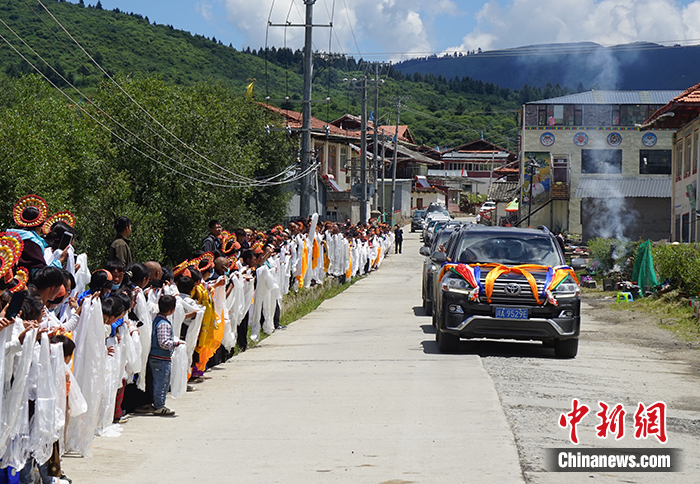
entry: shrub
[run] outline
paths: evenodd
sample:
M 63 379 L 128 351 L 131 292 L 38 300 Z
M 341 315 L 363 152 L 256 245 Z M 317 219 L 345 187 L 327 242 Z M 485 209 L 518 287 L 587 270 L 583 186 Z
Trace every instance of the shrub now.
M 660 277 L 660 281 L 664 281 L 668 280 L 672 286 L 680 289 L 691 296 L 696 296 L 700 294 L 700 245 L 695 243 L 691 244 L 661 245 L 652 248 L 655 268 Z

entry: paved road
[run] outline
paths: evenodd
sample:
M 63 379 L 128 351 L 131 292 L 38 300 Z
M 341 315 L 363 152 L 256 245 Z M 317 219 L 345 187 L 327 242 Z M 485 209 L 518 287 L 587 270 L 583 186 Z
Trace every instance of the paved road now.
M 420 310 L 420 263 L 418 235 L 405 231 L 404 254 L 390 256 L 379 270 L 321 306 L 318 310 L 210 373 L 213 378 L 199 385 L 199 390 L 167 403 L 179 413 L 177 418 L 136 417 L 126 424 L 120 438 L 97 438 L 91 459 L 68 458 L 63 462 L 67 474 L 76 483 L 247 483 L 251 482 L 276 483 L 454 483 L 469 482 L 506 484 L 523 482 L 515 441 L 492 381 L 483 368 L 480 357 L 474 354 L 442 355 L 437 352 L 430 322 Z

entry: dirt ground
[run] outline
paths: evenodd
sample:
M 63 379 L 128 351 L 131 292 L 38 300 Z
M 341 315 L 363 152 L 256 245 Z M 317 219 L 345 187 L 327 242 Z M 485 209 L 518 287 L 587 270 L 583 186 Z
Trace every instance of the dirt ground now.
M 593 319 L 609 323 L 606 333 L 594 332 L 586 336 L 588 340 L 608 340 L 612 338 L 617 341 L 655 350 L 663 358 L 676 361 L 684 361 L 700 374 L 700 342 L 690 342 L 682 341 L 673 331 L 663 327 L 673 323 L 664 318 L 638 311 L 619 309 L 610 309 L 615 300 L 614 294 L 600 292 L 583 294 L 583 300 L 591 307 L 585 312 Z

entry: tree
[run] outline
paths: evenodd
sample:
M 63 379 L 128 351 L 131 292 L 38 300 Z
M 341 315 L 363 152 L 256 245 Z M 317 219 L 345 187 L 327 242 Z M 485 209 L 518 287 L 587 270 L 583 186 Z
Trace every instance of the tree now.
M 98 10 L 102 10 L 103 8 L 100 0 L 98 0 L 95 6 L 96 9 Z

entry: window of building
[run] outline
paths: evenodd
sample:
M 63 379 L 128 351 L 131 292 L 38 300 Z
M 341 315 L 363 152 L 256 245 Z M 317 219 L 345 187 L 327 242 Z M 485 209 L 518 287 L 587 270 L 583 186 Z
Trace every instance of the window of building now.
M 636 124 L 642 124 L 648 117 L 648 105 L 622 105 L 620 108 L 620 112 L 621 118 L 620 125 L 625 126 L 633 126 Z
M 682 242 L 690 242 L 689 238 L 690 232 L 690 213 L 686 213 L 682 215 Z
M 554 105 L 553 108 L 553 125 L 563 125 L 564 123 L 564 106 L 562 105 Z
M 573 125 L 576 126 L 582 126 L 583 124 L 583 106 L 581 105 L 575 105 L 574 108 L 574 120 Z
M 328 146 L 328 174 L 333 175 L 335 179 L 337 174 L 336 159 L 336 146 Z
M 698 131 L 694 131 L 693 154 L 693 163 L 692 172 L 693 174 L 697 173 L 700 153 L 698 149 L 699 135 Z
M 639 174 L 657 174 L 670 175 L 672 168 L 671 162 L 672 154 L 671 150 L 640 150 L 640 163 Z
M 622 174 L 622 150 L 589 150 L 583 149 L 582 154 L 581 173 L 586 174 Z
M 613 105 L 612 108 L 611 115 L 612 113 L 611 125 L 614 126 L 618 126 L 621 124 L 620 121 L 621 109 L 620 105 Z
M 547 105 L 538 105 L 538 125 L 541 126 L 546 126 L 548 117 L 547 114 Z
M 472 163 L 468 163 L 467 166 L 467 171 L 473 171 L 473 165 Z
M 684 152 L 683 147 L 683 141 L 677 141 L 676 149 L 675 172 L 676 177 L 679 181 L 681 179 L 683 170 L 683 156 Z
M 314 146 L 316 153 L 318 161 L 322 168 L 324 165 L 324 160 L 325 162 L 324 153 L 324 145 L 322 144 L 315 144 Z
M 684 168 L 684 177 L 690 175 L 692 155 L 692 143 L 689 135 L 685 140 L 685 145 Z

